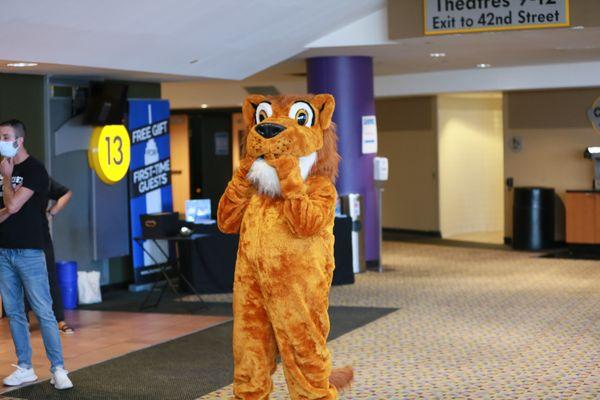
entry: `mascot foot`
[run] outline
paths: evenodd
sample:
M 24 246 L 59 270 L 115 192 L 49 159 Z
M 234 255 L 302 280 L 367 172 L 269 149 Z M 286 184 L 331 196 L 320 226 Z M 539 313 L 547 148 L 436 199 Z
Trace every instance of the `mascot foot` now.
M 353 381 L 354 376 L 354 372 L 352 366 L 345 366 L 345 367 L 333 369 L 329 378 L 329 382 L 339 391 L 337 392 L 342 392 L 347 389 L 349 389 Z

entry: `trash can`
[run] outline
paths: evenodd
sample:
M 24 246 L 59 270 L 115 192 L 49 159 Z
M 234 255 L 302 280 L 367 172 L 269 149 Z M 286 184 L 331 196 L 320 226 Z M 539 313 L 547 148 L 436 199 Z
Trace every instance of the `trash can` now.
M 523 250 L 540 250 L 552 247 L 554 244 L 554 218 L 555 208 L 554 204 L 555 192 L 553 188 L 533 187 L 517 187 L 514 191 L 513 214 L 513 238 L 512 243 L 514 249 Z
M 57 271 L 57 279 L 63 303 L 64 309 L 76 309 L 78 302 L 78 298 L 77 263 L 73 261 L 60 261 L 56 263 Z

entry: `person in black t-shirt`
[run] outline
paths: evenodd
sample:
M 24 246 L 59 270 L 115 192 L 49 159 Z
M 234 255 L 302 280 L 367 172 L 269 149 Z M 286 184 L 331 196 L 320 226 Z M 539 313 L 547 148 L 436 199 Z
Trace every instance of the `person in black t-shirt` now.
M 45 217 L 45 245 L 44 250 L 48 270 L 50 285 L 50 289 L 53 301 L 53 308 L 55 316 L 58 322 L 59 330 L 66 334 L 71 334 L 75 331 L 65 322 L 64 311 L 60 291 L 58 286 L 56 266 L 52 239 L 50 233 L 49 222 L 65 207 L 72 197 L 72 192 L 66 187 L 62 185 L 50 177 L 48 196 L 44 209 Z M 54 204 L 48 209 L 49 200 L 54 201 Z
M 0 164 L 0 176 L 2 180 L 0 196 L 0 293 L 9 321 L 10 329 L 18 360 L 17 370 L 3 380 L 4 385 L 15 386 L 37 380 L 31 361 L 31 348 L 28 323 L 25 317 L 23 299 L 25 293 L 38 319 L 47 357 L 51 362 L 52 383 L 56 389 L 67 389 L 73 387 L 64 365 L 57 321 L 53 313 L 44 252 L 44 215 L 40 211 L 45 205 L 49 185 L 48 174 L 43 164 L 28 154 L 24 146 L 25 136 L 25 125 L 16 119 L 0 123 L 0 155 L 4 156 Z
M 49 222 L 68 204 L 73 193 L 66 187 L 49 177 L 49 186 L 47 198 L 42 209 L 44 224 L 44 251 L 52 301 L 52 306 L 54 314 L 58 323 L 59 330 L 65 334 L 73 334 L 74 330 L 65 321 L 64 311 L 61 294 L 58 284 L 56 265 L 53 244 L 50 232 Z M 31 310 L 30 305 L 25 297 L 26 310 L 26 314 Z M 54 201 L 54 204 L 48 209 L 49 201 Z

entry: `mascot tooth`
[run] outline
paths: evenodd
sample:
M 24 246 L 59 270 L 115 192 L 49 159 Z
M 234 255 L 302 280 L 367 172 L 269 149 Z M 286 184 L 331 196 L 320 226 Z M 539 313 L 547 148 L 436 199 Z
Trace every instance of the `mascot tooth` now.
M 291 399 L 337 399 L 339 392 L 350 385 L 354 371 L 348 367 L 333 370 L 330 352 L 327 348 L 327 337 L 329 333 L 328 296 L 334 267 L 333 228 L 337 194 L 334 185 L 338 170 L 337 137 L 331 120 L 335 105 L 334 97 L 327 94 L 301 96 L 249 96 L 242 107 L 247 128 L 242 159 L 219 203 L 217 216 L 219 227 L 224 233 L 239 233 L 240 237 L 235 271 L 233 308 L 234 314 L 233 350 L 234 358 L 234 399 L 268 399 L 273 388 L 272 375 L 276 368 L 277 355 L 281 358 Z

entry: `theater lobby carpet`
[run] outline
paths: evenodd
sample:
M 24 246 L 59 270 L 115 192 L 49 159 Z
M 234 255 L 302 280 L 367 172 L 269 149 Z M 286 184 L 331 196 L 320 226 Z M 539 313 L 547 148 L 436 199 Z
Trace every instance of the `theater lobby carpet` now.
M 353 330 L 347 330 L 330 341 L 335 366 L 352 364 L 357 372 L 353 388 L 342 395 L 344 399 L 600 399 L 600 263 L 594 261 L 541 258 L 535 253 L 516 252 L 498 249 L 445 246 L 412 242 L 384 242 L 383 273 L 370 272 L 358 275 L 356 285 L 332 287 L 331 307 L 361 307 L 354 310 L 385 309 L 380 316 Z M 99 374 L 93 383 L 78 381 L 78 374 L 118 360 L 86 368 L 73 373 L 74 383 L 97 391 L 98 399 L 113 398 L 100 395 L 111 382 L 105 382 Z M 275 387 L 272 399 L 288 399 L 281 366 L 274 375 Z M 229 385 L 203 395 L 199 399 L 227 399 L 232 393 Z M 204 295 L 205 301 L 217 304 L 231 302 L 231 295 Z M 198 387 L 211 377 L 209 373 L 198 370 L 193 372 Z M 143 386 L 134 379 L 136 371 L 126 371 L 132 378 L 125 381 L 134 388 Z M 6 394 L 14 397 L 31 398 L 23 388 Z M 226 328 L 227 323 L 176 340 Z M 161 375 L 160 368 L 150 368 L 144 373 Z M 218 336 L 204 338 L 207 343 L 217 343 Z M 159 350 L 163 344 L 133 354 Z M 78 398 L 74 391 L 59 398 Z M 157 395 L 137 398 L 164 398 Z
M 397 307 L 397 311 L 330 342 L 335 365 L 353 364 L 356 371 L 356 383 L 341 399 L 600 399 L 600 264 L 596 261 L 580 261 L 539 258 L 539 254 L 487 249 L 428 245 L 398 242 L 384 242 L 384 272 L 360 274 L 354 286 L 333 287 L 330 304 L 372 307 Z M 280 367 L 275 376 L 273 399 L 287 399 L 283 375 Z M 201 399 L 226 399 L 232 392 L 228 386 Z M 208 295 L 210 301 L 226 301 L 230 296 Z

